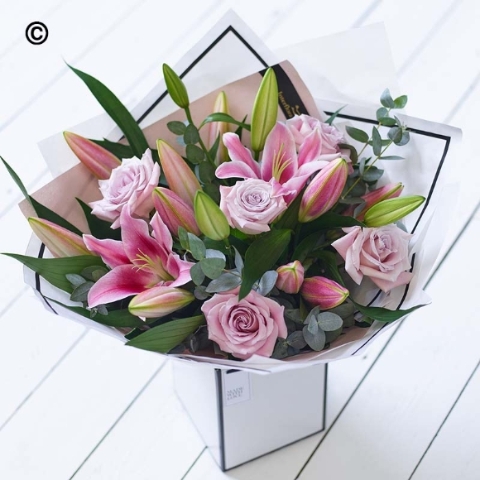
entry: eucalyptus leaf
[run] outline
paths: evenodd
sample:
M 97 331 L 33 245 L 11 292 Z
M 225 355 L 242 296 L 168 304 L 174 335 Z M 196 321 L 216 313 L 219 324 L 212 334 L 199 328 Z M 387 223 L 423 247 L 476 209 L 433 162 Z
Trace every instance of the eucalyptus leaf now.
M 379 122 L 381 118 L 383 118 L 388 117 L 389 113 L 388 109 L 384 107 L 381 107 L 377 109 L 376 113 L 376 117 Z
M 375 126 L 372 129 L 372 141 L 373 151 L 376 156 L 380 156 L 382 149 L 382 143 L 381 141 L 382 139 L 378 130 Z
M 200 138 L 198 130 L 193 124 L 189 124 L 186 128 L 184 135 L 184 141 L 187 145 L 190 144 L 196 144 L 199 142 Z
M 206 248 L 202 240 L 193 234 L 187 231 L 188 243 L 188 249 L 191 253 L 195 260 L 199 261 L 205 258 L 206 252 Z
M 233 246 L 235 253 L 235 266 L 238 272 L 241 274 L 244 264 L 243 259 L 238 250 L 234 247 Z
M 378 168 L 378 167 L 373 166 L 368 169 L 368 171 L 365 171 L 362 177 L 363 180 L 368 183 L 372 183 L 376 182 L 380 179 L 384 172 L 384 170 Z
M 228 291 L 233 289 L 237 287 L 241 284 L 241 279 L 240 275 L 228 272 L 226 272 L 221 274 L 218 278 L 212 280 L 206 288 L 206 293 L 218 293 Z
M 395 108 L 395 104 L 393 99 L 391 96 L 389 89 L 387 89 L 389 88 L 385 89 L 380 98 L 380 101 L 383 106 L 390 109 Z
M 274 287 L 278 277 L 278 272 L 271 270 L 264 273 L 259 281 L 258 286 L 257 293 L 263 296 L 267 296 L 271 292 Z
M 398 97 L 394 100 L 394 108 L 399 109 L 401 109 L 405 107 L 408 101 L 408 97 L 407 95 L 403 95 Z
M 308 325 L 303 328 L 303 335 L 306 342 L 311 349 L 315 351 L 320 351 L 324 349 L 326 342 L 326 336 L 324 332 L 317 325 L 317 329 L 315 333 L 310 332 Z
M 379 120 L 379 124 L 380 124 L 384 126 L 394 126 L 396 125 L 396 121 L 393 119 L 389 117 L 381 117 Z
M 402 129 L 398 127 L 393 127 L 389 129 L 388 133 L 388 137 L 396 144 L 401 141 L 402 137 Z
M 85 268 L 81 271 L 80 275 L 85 278 L 92 281 L 97 281 L 108 272 L 107 268 L 103 266 L 94 265 Z
M 202 162 L 205 158 L 205 154 L 203 150 L 199 147 L 197 145 L 191 144 L 187 144 L 186 147 L 186 157 L 189 162 L 193 164 L 198 164 Z
M 380 159 L 383 160 L 403 160 L 405 157 L 394 155 L 390 155 L 388 156 L 381 156 Z
M 185 134 L 186 127 L 185 123 L 184 123 L 180 121 L 171 121 L 167 123 L 167 127 L 170 131 L 176 135 L 177 135 L 181 136 Z
M 204 274 L 209 278 L 213 280 L 219 277 L 222 273 L 225 267 L 225 260 L 221 258 L 203 258 L 199 263 L 200 266 Z
M 288 345 L 300 350 L 306 346 L 307 344 L 306 342 L 302 331 L 296 331 L 292 333 L 287 337 L 287 341 Z
M 77 287 L 82 284 L 86 282 L 86 279 L 81 276 L 82 275 L 74 274 L 67 274 L 66 276 L 67 280 L 71 283 L 73 287 Z
M 75 288 L 71 294 L 70 299 L 71 300 L 75 302 L 85 302 L 87 299 L 88 293 L 91 288 L 94 284 L 94 283 L 89 281 L 83 283 Z
M 202 315 L 175 320 L 156 326 L 127 342 L 126 345 L 146 350 L 164 353 L 168 352 L 186 339 L 190 335 L 194 333 L 199 327 L 205 323 L 204 315 Z
M 201 267 L 200 263 L 196 263 L 191 267 L 190 272 L 190 274 L 193 282 L 198 286 L 202 284 L 205 278 L 205 275 Z
M 205 286 L 201 285 L 197 285 L 194 290 L 194 294 L 195 298 L 202 301 L 205 300 L 210 297 L 209 293 L 207 291 Z
M 220 251 L 215 249 L 214 249 L 207 248 L 206 251 L 206 258 L 219 258 L 223 260 L 225 262 L 226 260 L 225 254 Z
M 342 332 L 343 328 L 343 322 L 342 318 L 338 315 L 334 313 L 330 312 L 321 312 L 317 317 L 318 325 L 325 333 L 326 338 L 326 342 L 329 343 L 336 339 Z
M 369 135 L 364 131 L 354 127 L 348 126 L 347 125 L 346 130 L 349 136 L 355 140 L 362 143 L 367 143 L 369 140 Z
M 402 135 L 402 136 L 401 140 L 396 143 L 396 145 L 401 146 L 403 146 L 407 144 L 410 140 L 410 135 L 408 131 L 404 131 Z
M 278 339 L 277 343 L 272 354 L 272 358 L 277 359 L 282 359 L 288 357 L 288 349 L 289 345 L 285 339 Z

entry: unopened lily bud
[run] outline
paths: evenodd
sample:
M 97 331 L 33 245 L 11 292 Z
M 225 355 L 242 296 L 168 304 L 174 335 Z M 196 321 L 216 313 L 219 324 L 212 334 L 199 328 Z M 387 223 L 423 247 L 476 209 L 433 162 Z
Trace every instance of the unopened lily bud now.
M 166 64 L 163 64 L 163 72 L 166 85 L 168 92 L 173 100 L 179 107 L 183 108 L 187 108 L 189 105 L 189 100 L 186 88 L 183 82 L 173 69 Z
M 222 211 L 218 205 L 214 202 L 212 198 L 202 191 L 198 191 L 195 198 L 194 204 L 195 220 L 201 232 L 211 239 L 220 241 L 226 239 L 230 234 L 230 227 L 224 213 Z
M 335 307 L 343 303 L 349 294 L 348 290 L 333 280 L 319 276 L 315 276 L 304 280 L 301 290 L 301 294 L 304 299 L 312 305 L 318 306 L 323 310 L 327 310 Z
M 77 157 L 97 178 L 105 180 L 110 178 L 111 173 L 113 169 L 121 165 L 121 161 L 117 157 L 107 150 L 94 142 L 79 135 L 69 132 L 64 132 L 64 137 L 67 143 L 73 152 Z
M 384 200 L 374 205 L 365 213 L 364 222 L 368 227 L 378 227 L 388 225 L 396 222 L 415 210 L 424 203 L 425 199 L 423 196 L 413 195 Z
M 180 309 L 191 303 L 195 298 L 193 294 L 188 291 L 179 288 L 164 286 L 158 286 L 146 290 L 133 298 L 130 302 L 128 308 L 131 313 L 136 316 L 150 318 L 162 317 Z
M 157 140 L 157 147 L 161 165 L 169 187 L 176 194 L 189 205 L 193 207 L 193 202 L 195 195 L 201 188 L 200 184 L 196 176 L 183 159 L 169 144 L 162 140 Z
M 251 146 L 254 151 L 259 152 L 264 149 L 266 138 L 275 125 L 278 112 L 278 87 L 275 73 L 273 69 L 269 68 L 266 72 L 263 78 L 254 102 L 252 113 L 251 128 Z
M 93 253 L 87 249 L 82 237 L 64 228 L 59 226 L 52 222 L 40 218 L 30 217 L 28 221 L 32 229 L 37 236 L 45 245 L 47 249 L 51 252 L 54 257 L 69 257 L 85 255 L 93 255 Z
M 301 287 L 304 280 L 304 268 L 302 264 L 297 260 L 282 266 L 277 269 L 278 277 L 277 276 L 276 286 L 279 290 L 283 291 L 289 294 L 295 294 L 299 292 Z
M 319 217 L 331 209 L 337 202 L 341 195 L 348 177 L 348 165 L 345 159 L 339 158 L 332 161 L 318 173 L 306 189 L 303 195 L 299 212 L 299 221 L 303 223 L 312 221 Z
M 178 236 L 178 231 L 179 227 L 183 227 L 186 230 L 196 235 L 200 235 L 200 231 L 196 223 L 193 208 L 185 202 L 175 193 L 171 190 L 162 187 L 154 188 L 153 197 L 154 207 L 170 231 L 174 236 Z
M 212 122 L 207 125 L 207 148 L 211 149 L 219 137 L 219 144 L 215 159 L 215 162 L 217 166 L 226 161 L 228 156 L 228 152 L 222 140 L 223 134 L 229 131 L 229 124 L 226 122 Z M 213 113 L 221 113 L 228 114 L 228 104 L 226 95 L 224 91 L 221 91 L 216 98 L 213 108 Z
M 399 197 L 404 187 L 402 183 L 391 183 L 370 192 L 366 194 L 361 197 L 365 202 L 362 209 L 358 214 L 356 218 L 360 221 L 363 221 L 365 213 L 369 208 L 378 203 L 384 200 L 391 198 L 395 198 Z

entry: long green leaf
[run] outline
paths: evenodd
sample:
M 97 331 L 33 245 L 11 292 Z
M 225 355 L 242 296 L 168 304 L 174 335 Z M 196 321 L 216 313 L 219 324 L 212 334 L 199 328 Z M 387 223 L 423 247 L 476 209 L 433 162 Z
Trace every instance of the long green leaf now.
M 140 158 L 149 147 L 145 137 L 139 126 L 133 117 L 127 109 L 113 93 L 102 83 L 92 76 L 73 67 L 67 64 L 68 67 L 83 81 L 100 104 L 124 134 L 135 156 Z
M 239 300 L 248 295 L 253 285 L 266 271 L 270 270 L 281 256 L 288 245 L 291 237 L 291 230 L 272 230 L 254 241 L 247 250 L 245 257 L 245 262 L 242 274 L 242 282 L 239 294 Z
M 27 190 L 20 178 L 9 164 L 1 157 L 0 158 L 11 177 L 14 181 L 24 196 L 27 201 L 31 204 L 39 218 L 50 221 L 76 234 L 81 236 L 82 232 L 76 227 L 62 217 L 39 202 L 29 195 Z
M 373 319 L 377 320 L 381 322 L 392 322 L 401 318 L 407 315 L 420 308 L 426 305 L 420 305 L 404 310 L 389 310 L 385 308 L 381 307 L 371 307 L 363 306 L 353 301 L 355 306 L 359 312 Z
M 331 278 L 341 285 L 345 287 L 345 283 L 340 273 L 337 264 L 337 258 L 335 254 L 327 250 L 322 249 L 318 249 L 318 251 L 313 250 L 312 255 L 313 255 L 322 262 L 322 265 L 327 272 L 327 276 Z
M 203 315 L 197 316 L 171 321 L 153 328 L 130 340 L 126 345 L 131 346 L 145 350 L 163 353 L 166 353 L 178 345 L 186 338 L 195 332 L 197 328 L 204 324 L 205 320 Z
M 76 200 L 80 205 L 85 215 L 90 231 L 94 237 L 101 239 L 108 239 L 121 240 L 121 230 L 118 228 L 113 230 L 110 223 L 106 221 L 100 219 L 92 214 L 92 208 L 87 204 L 80 199 L 78 197 Z
M 85 268 L 96 265 L 106 267 L 100 257 L 90 255 L 60 258 L 41 258 L 25 256 L 17 254 L 3 253 L 3 254 L 19 261 L 42 277 L 54 286 L 71 294 L 74 288 L 66 278 L 67 274 L 80 274 Z
M 321 230 L 327 230 L 337 228 L 344 228 L 348 227 L 359 226 L 364 227 L 365 225 L 361 222 L 352 217 L 344 215 L 337 214 L 333 212 L 327 212 L 321 216 L 317 219 L 313 221 L 303 225 L 302 231 L 302 235 L 308 235 L 312 233 L 317 232 Z
M 215 122 L 224 122 L 236 125 L 241 127 L 249 131 L 251 130 L 251 125 L 235 119 L 229 115 L 224 113 L 214 113 L 209 115 L 204 119 L 199 128 L 202 128 L 205 124 Z
M 120 328 L 134 328 L 143 326 L 145 323 L 137 317 L 133 315 L 126 309 L 120 310 L 109 311 L 108 315 L 103 315 L 98 313 L 92 318 L 90 314 L 90 311 L 82 307 L 71 306 L 65 305 L 55 300 L 49 298 L 48 300 L 64 307 L 73 312 L 103 325 Z
M 97 140 L 91 139 L 91 141 L 104 148 L 121 160 L 134 157 L 135 156 L 130 146 L 119 143 L 113 142 L 107 139 Z

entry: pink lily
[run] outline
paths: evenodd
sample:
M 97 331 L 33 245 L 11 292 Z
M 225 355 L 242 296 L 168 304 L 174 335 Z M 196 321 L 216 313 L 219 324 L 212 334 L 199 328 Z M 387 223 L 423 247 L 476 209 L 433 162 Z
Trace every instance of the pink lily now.
M 278 122 L 267 137 L 261 162 L 254 161 L 250 151 L 242 145 L 238 135 L 229 132 L 223 135 L 223 140 L 232 161 L 221 164 L 216 170 L 216 176 L 221 179 L 230 178 L 246 178 L 260 179 L 269 182 L 273 179 L 289 204 L 304 186 L 311 175 L 326 166 L 329 162 L 318 160 L 321 152 L 321 133 L 316 129 L 307 136 L 301 145 L 297 154 L 295 141 L 292 134 L 285 124 Z
M 106 239 L 97 239 L 90 235 L 84 235 L 83 238 L 88 249 L 101 257 L 111 270 L 97 281 L 89 292 L 88 303 L 90 307 L 113 302 L 140 293 L 155 286 L 165 286 L 176 287 L 186 284 L 191 280 L 190 269 L 193 264 L 183 260 L 172 251 L 173 243 L 170 232 L 157 212 L 153 217 L 150 224 L 153 229 L 153 238 L 149 232 L 149 226 L 144 220 L 133 218 L 128 209 L 123 209 L 120 218 L 120 223 L 122 234 L 122 241 Z

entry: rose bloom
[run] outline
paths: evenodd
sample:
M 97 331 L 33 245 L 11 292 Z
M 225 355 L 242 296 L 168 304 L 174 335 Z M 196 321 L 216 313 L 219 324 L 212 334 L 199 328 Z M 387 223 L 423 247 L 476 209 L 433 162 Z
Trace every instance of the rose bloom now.
M 277 338 L 286 338 L 288 333 L 283 314 L 285 308 L 269 298 L 264 297 L 252 290 L 245 298 L 239 301 L 237 293 L 229 293 L 217 294 L 203 304 L 201 309 L 206 319 L 210 339 L 218 344 L 223 351 L 230 353 L 239 359 L 248 359 L 254 354 L 267 357 L 272 355 Z
M 248 179 L 243 181 L 239 181 L 232 187 L 221 186 L 220 189 L 221 196 L 220 207 L 231 226 L 247 234 L 257 234 L 269 231 L 269 224 L 288 207 L 282 195 L 275 191 L 275 187 L 271 183 L 257 179 Z
M 409 283 L 413 275 L 408 271 L 411 267 L 409 256 L 409 242 L 412 235 L 405 232 L 395 225 L 388 225 L 377 228 L 367 228 L 355 227 L 343 229 L 348 234 L 331 244 L 345 260 L 345 269 L 350 276 L 357 284 L 361 283 L 364 275 L 369 277 L 385 293 L 400 285 L 404 285 Z
M 121 165 L 113 169 L 110 178 L 106 180 L 99 180 L 99 184 L 103 199 L 89 204 L 93 208 L 92 213 L 102 219 L 113 222 L 112 228 L 118 228 L 120 224 L 119 219 L 121 211 L 127 204 L 130 208 L 130 212 L 136 216 L 146 218 L 153 207 L 152 193 L 154 189 L 158 184 L 160 176 L 160 167 L 158 163 L 154 163 L 152 158 L 151 151 L 147 150 L 143 155 L 141 160 L 135 157 L 123 160 Z
M 297 115 L 285 122 L 293 135 L 298 149 L 308 136 L 316 129 L 320 131 L 322 143 L 320 155 L 335 155 L 332 159 L 336 158 L 340 152 L 338 144 L 344 142 L 344 138 L 341 132 L 336 127 L 328 125 L 313 117 L 303 114 L 299 116 Z

